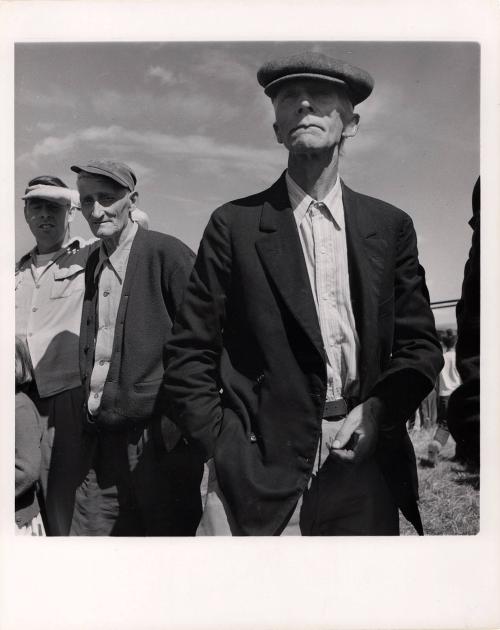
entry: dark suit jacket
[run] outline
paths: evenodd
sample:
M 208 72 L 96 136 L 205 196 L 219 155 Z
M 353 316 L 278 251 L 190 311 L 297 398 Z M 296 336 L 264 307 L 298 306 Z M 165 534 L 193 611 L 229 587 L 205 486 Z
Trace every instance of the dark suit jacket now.
M 195 266 L 168 347 L 169 362 L 165 379 L 171 417 L 203 450 L 206 458 L 214 457 L 219 482 L 243 533 L 268 535 L 279 533 L 310 478 L 319 437 L 326 392 L 326 356 L 303 254 L 283 175 L 271 188 L 259 194 L 224 205 L 214 212 L 203 236 Z M 359 371 L 362 401 L 376 394 L 387 404 L 381 423 L 377 456 L 400 506 L 419 530 L 421 526 L 417 505 L 415 457 L 405 429 L 405 420 L 432 387 L 443 363 L 422 269 L 417 260 L 416 236 L 410 219 L 405 213 L 381 201 L 355 193 L 342 184 L 352 302 L 361 348 Z

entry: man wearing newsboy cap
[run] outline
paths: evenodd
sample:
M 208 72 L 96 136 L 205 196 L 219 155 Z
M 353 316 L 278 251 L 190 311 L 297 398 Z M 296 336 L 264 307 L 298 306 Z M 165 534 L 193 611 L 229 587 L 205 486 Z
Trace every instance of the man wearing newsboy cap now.
M 417 503 L 415 456 L 405 428 L 405 420 L 432 387 L 443 363 L 422 270 L 417 259 L 416 237 L 410 217 L 389 204 L 352 191 L 339 177 L 340 146 L 357 132 L 360 117 L 352 109 L 371 94 L 374 82 L 368 72 L 321 54 L 308 53 L 264 64 L 256 77 L 274 106 L 276 139 L 288 150 L 288 168 L 270 189 L 219 207 L 209 221 L 168 349 L 169 363 L 164 383 L 172 419 L 200 446 L 208 463 L 208 487 L 202 524 L 204 534 L 398 535 L 398 506 L 421 533 L 422 529 Z
M 108 160 L 95 160 L 70 167 L 76 173 L 82 211 L 94 235 L 101 240 L 101 246 L 89 258 L 85 274 L 85 290 L 80 337 L 80 369 L 85 392 L 83 445 L 81 455 L 81 484 L 76 493 L 74 514 L 71 531 L 72 535 L 105 535 L 128 536 L 151 535 L 194 535 L 201 515 L 200 486 L 202 463 L 175 426 L 162 412 L 160 389 L 165 366 L 165 346 L 191 270 L 194 256 L 190 249 L 176 238 L 144 229 L 131 219 L 131 212 L 138 196 L 135 173 L 126 164 Z
M 62 180 L 55 176 L 43 175 L 34 178 L 29 182 L 24 195 L 24 216 L 36 242 L 36 246 L 19 260 L 16 266 L 15 287 L 16 319 L 16 334 L 26 339 L 34 369 L 36 387 L 30 392 L 42 418 L 46 429 L 42 447 L 43 452 L 41 478 L 44 495 L 46 530 L 49 535 L 68 535 L 73 509 L 73 500 L 77 479 L 73 464 L 78 445 L 83 398 L 78 361 L 78 339 L 84 290 L 84 271 L 87 259 L 93 246 L 79 237 L 70 238 L 70 225 L 79 204 L 77 191 L 69 189 Z

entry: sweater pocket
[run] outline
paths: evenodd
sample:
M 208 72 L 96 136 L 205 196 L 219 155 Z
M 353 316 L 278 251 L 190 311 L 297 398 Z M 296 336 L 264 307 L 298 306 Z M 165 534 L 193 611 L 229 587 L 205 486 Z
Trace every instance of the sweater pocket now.
M 163 378 L 156 378 L 154 379 L 140 382 L 133 385 L 134 390 L 142 395 L 155 394 L 158 392 L 162 382 Z

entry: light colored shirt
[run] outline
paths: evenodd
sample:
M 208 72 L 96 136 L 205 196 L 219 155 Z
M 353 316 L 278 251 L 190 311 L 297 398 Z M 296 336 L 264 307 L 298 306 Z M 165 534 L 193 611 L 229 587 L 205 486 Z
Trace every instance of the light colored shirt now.
M 105 382 L 108 374 L 112 354 L 116 320 L 131 248 L 138 229 L 138 224 L 130 222 L 126 228 L 127 232 L 123 241 L 109 257 L 102 241 L 99 252 L 99 261 L 96 267 L 95 276 L 98 281 L 98 300 L 97 304 L 98 326 L 95 349 L 94 362 L 90 384 L 90 393 L 88 401 L 88 410 L 93 415 L 98 415 Z
M 92 241 L 87 242 L 79 238 L 73 238 L 65 247 L 51 254 L 40 255 L 35 248 L 23 256 L 16 265 L 15 284 L 16 334 L 26 339 L 34 369 L 35 379 L 39 394 L 43 398 L 53 395 L 80 385 L 79 356 L 79 338 L 84 289 L 84 270 L 88 257 L 94 246 Z
M 338 177 L 333 187 L 323 200 L 315 200 L 302 190 L 287 172 L 286 181 L 289 197 L 297 226 L 308 273 L 326 353 L 327 383 L 327 400 L 334 400 L 343 397 L 356 397 L 359 389 L 358 370 L 359 342 L 351 303 L 344 212 L 340 182 Z
M 454 349 L 443 352 L 444 364 L 439 376 L 439 396 L 444 396 L 442 397 L 450 396 L 453 391 L 461 384 L 460 376 L 456 367 L 456 354 Z

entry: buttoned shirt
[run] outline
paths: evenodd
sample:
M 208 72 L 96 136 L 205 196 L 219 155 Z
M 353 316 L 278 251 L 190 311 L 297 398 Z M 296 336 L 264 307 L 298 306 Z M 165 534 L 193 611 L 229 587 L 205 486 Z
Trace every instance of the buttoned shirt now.
M 84 270 L 89 254 L 94 246 L 92 241 L 87 242 L 79 238 L 74 238 L 65 247 L 51 254 L 40 255 L 35 248 L 23 256 L 16 265 L 15 280 L 16 334 L 26 339 L 34 369 L 35 379 L 39 395 L 44 398 L 81 385 L 79 368 L 78 345 L 84 289 Z
M 349 279 L 344 211 L 340 181 L 338 177 L 334 185 L 323 200 L 315 200 L 303 190 L 286 172 L 286 182 L 291 205 L 298 230 L 326 353 L 327 383 L 327 400 L 334 400 L 343 397 L 356 397 L 359 389 L 358 370 L 359 343 L 351 301 Z
M 88 410 L 93 415 L 98 415 L 105 382 L 108 374 L 112 353 L 116 322 L 122 291 L 123 284 L 127 268 L 130 252 L 138 227 L 137 223 L 129 223 L 126 229 L 128 230 L 124 239 L 111 255 L 107 254 L 105 246 L 101 241 L 99 253 L 99 259 L 95 272 L 95 277 L 98 281 L 98 326 L 95 349 L 94 364 L 91 377 Z

